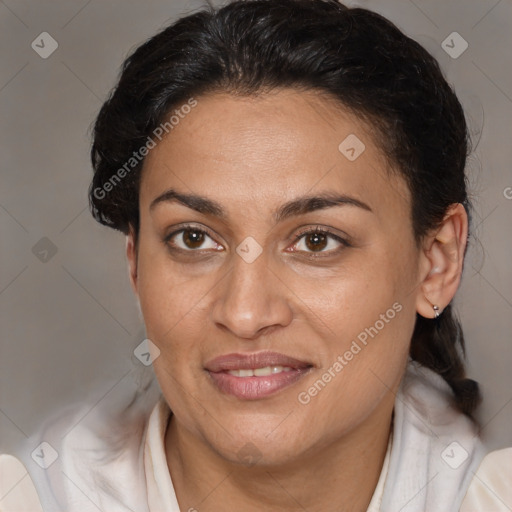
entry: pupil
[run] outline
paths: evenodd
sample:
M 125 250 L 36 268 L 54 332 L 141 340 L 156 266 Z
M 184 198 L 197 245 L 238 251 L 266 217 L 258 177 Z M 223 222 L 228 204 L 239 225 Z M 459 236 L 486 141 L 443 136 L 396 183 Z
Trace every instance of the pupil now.
M 320 233 L 313 233 L 306 238 L 306 244 L 308 248 L 313 251 L 319 251 L 325 248 L 327 244 L 327 235 Z
M 183 239 L 186 246 L 190 248 L 196 248 L 201 246 L 203 242 L 204 238 L 204 233 L 196 230 L 186 230 L 183 234 Z

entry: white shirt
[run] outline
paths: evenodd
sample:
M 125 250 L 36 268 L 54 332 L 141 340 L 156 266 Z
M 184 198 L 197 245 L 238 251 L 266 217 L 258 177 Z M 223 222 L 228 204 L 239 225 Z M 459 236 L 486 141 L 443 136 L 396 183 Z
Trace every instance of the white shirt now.
M 139 434 L 130 436 L 130 441 L 117 457 L 108 459 L 108 444 L 87 426 L 75 430 L 62 445 L 59 460 L 47 470 L 30 466 L 31 476 L 19 459 L 9 455 L 0 455 L 0 512 L 53 512 L 59 510 L 82 512 L 93 511 L 180 512 L 175 492 L 167 464 L 165 446 L 165 434 L 171 411 L 162 397 L 155 406 Z M 425 389 L 426 381 L 436 393 L 436 385 L 443 389 L 444 384 L 431 372 L 420 367 L 421 374 L 429 379 L 423 381 L 417 376 L 417 367 L 408 373 L 396 401 L 394 426 L 379 479 L 367 512 L 422 510 L 428 512 L 458 512 L 452 508 L 432 508 L 432 504 L 444 493 L 450 501 L 456 494 L 450 479 L 454 474 L 462 482 L 464 472 L 449 467 L 441 476 L 433 479 L 428 471 L 433 465 L 431 461 L 440 457 L 441 464 L 435 470 L 434 476 L 445 470 L 437 442 L 427 438 L 430 459 L 418 460 L 418 445 L 424 441 L 418 440 L 407 446 L 403 440 L 414 439 L 415 431 L 406 415 L 422 412 L 432 419 L 435 401 L 430 396 L 429 409 L 425 409 L 425 403 L 417 403 Z M 512 447 L 487 454 L 475 472 L 470 472 L 470 483 L 463 491 L 464 500 L 458 511 L 463 512 L 512 512 Z M 429 496 L 420 485 L 421 478 L 437 486 Z M 50 486 L 60 507 L 50 503 L 48 490 Z M 454 437 L 463 441 L 462 427 L 458 425 L 459 433 L 453 432 Z M 454 456 L 458 453 L 448 449 L 444 457 Z M 38 490 L 45 503 L 45 509 L 41 507 Z M 458 415 L 457 420 L 466 426 L 466 420 Z M 443 435 L 437 435 L 437 440 L 441 440 Z M 419 418 L 422 425 L 426 418 Z

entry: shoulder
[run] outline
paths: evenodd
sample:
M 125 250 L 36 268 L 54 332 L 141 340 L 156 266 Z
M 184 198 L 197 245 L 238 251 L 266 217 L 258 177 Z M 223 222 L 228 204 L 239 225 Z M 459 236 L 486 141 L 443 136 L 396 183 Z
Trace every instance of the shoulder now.
M 115 401 L 104 401 L 109 407 L 103 404 L 94 406 L 86 405 L 73 406 L 62 410 L 52 418 L 44 422 L 40 430 L 20 446 L 16 456 L 2 455 L 0 461 L 0 512 L 63 510 L 84 512 L 101 509 L 113 512 L 145 509 L 146 501 L 143 450 L 148 419 L 154 404 L 154 397 L 145 394 L 143 402 L 118 405 Z
M 29 470 L 35 484 L 45 508 L 47 499 L 58 503 L 67 510 L 85 512 L 100 509 L 114 512 L 145 509 L 145 482 L 142 462 L 144 441 L 148 418 L 152 406 L 148 408 L 149 400 L 144 404 L 134 404 L 114 410 L 109 410 L 106 405 L 115 405 L 113 399 L 91 409 L 90 406 L 81 407 L 61 422 L 58 428 L 54 425 L 46 428 L 43 439 L 54 448 L 57 455 L 55 462 L 46 470 L 44 480 L 39 478 L 40 470 L 30 464 Z
M 17 512 L 21 511 L 42 512 L 42 508 L 34 485 L 25 467 L 21 461 L 12 455 L 0 454 L 0 512 Z
M 473 477 L 459 512 L 509 512 L 512 508 L 512 447 L 494 451 L 485 456 Z
M 476 425 L 454 406 L 451 390 L 441 376 L 418 364 L 410 362 L 396 397 L 394 411 L 393 446 L 381 509 L 388 511 L 411 511 L 426 510 L 430 511 L 459 510 L 461 504 L 474 475 L 485 454 L 485 450 L 479 438 Z

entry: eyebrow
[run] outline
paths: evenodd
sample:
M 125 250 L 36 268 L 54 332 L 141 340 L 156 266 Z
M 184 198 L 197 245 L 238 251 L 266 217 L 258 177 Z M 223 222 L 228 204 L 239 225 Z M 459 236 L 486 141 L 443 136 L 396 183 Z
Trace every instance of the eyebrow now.
M 349 196 L 330 193 L 324 193 L 313 196 L 306 196 L 300 197 L 282 205 L 277 211 L 275 215 L 276 222 L 282 221 L 290 217 L 300 215 L 319 210 L 340 206 L 351 206 L 360 208 L 367 211 L 372 212 L 372 209 L 365 203 L 355 198 Z
M 338 206 L 351 206 L 360 208 L 367 211 L 372 212 L 372 209 L 365 203 L 358 199 L 349 196 L 330 193 L 323 193 L 316 195 L 309 195 L 300 197 L 290 201 L 279 207 L 274 213 L 274 218 L 276 223 L 280 222 L 291 217 L 301 215 L 315 211 Z M 173 189 L 169 189 L 154 199 L 151 203 L 149 209 L 152 210 L 161 203 L 173 202 L 177 202 L 185 206 L 202 214 L 218 217 L 225 220 L 227 216 L 225 209 L 220 204 L 215 201 L 205 197 L 193 194 L 182 194 Z
M 226 218 L 226 214 L 224 208 L 218 203 L 212 200 L 202 196 L 191 194 L 183 194 L 171 189 L 169 189 L 154 199 L 151 203 L 149 209 L 152 210 L 159 204 L 169 202 L 177 202 L 202 214 L 215 216 L 221 218 Z

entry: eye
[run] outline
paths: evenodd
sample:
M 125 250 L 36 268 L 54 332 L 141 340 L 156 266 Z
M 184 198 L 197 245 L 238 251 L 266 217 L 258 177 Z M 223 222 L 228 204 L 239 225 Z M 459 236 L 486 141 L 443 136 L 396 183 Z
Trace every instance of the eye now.
M 344 240 L 340 237 L 323 228 L 317 227 L 317 228 L 298 234 L 295 242 L 290 251 L 296 252 L 300 251 L 308 253 L 319 253 L 334 252 L 342 247 L 349 246 L 348 242 Z
M 194 227 L 188 227 L 175 231 L 166 237 L 165 242 L 175 248 L 176 248 L 186 251 L 203 250 L 207 250 L 211 249 L 216 250 L 221 250 L 223 247 L 213 240 L 205 230 Z

